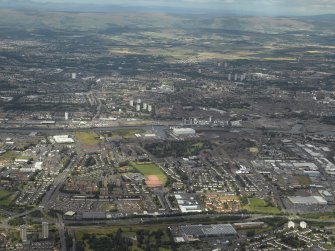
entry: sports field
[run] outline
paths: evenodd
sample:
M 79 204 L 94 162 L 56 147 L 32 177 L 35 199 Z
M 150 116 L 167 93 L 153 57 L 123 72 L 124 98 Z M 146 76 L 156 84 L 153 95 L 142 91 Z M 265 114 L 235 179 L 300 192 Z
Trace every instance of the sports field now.
M 3 206 L 9 206 L 14 200 L 16 196 L 14 192 L 12 192 L 5 190 L 0 190 L 0 205 Z
M 247 210 L 247 211 L 256 213 L 275 214 L 279 214 L 280 212 L 280 210 L 276 207 L 269 206 L 265 200 L 257 198 L 250 198 L 248 199 L 249 203 L 247 205 L 243 206 L 243 209 Z
M 164 186 L 166 184 L 167 178 L 163 171 L 161 170 L 159 166 L 154 163 L 150 162 L 141 163 L 137 162 L 132 162 L 132 166 L 146 177 L 146 182 L 147 186 L 152 187 Z
M 77 132 L 75 135 L 78 140 L 82 145 L 86 145 L 89 146 L 98 144 L 100 142 L 99 135 L 94 132 Z

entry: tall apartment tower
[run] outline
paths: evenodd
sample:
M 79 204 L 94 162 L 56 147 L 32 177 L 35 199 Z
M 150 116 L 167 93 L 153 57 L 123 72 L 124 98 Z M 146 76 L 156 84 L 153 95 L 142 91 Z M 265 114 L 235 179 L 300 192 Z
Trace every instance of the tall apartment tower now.
M 42 238 L 44 239 L 48 239 L 49 235 L 49 233 L 48 222 L 42 222 Z
M 23 242 L 27 242 L 27 226 L 25 225 L 21 225 L 20 228 L 20 237 L 22 241 Z

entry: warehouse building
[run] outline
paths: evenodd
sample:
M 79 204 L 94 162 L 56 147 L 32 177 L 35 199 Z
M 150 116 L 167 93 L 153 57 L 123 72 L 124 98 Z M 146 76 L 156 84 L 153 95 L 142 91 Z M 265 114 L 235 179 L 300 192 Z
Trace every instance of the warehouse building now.
M 171 230 L 175 240 L 177 242 L 193 241 L 199 239 L 199 238 L 220 237 L 229 238 L 237 236 L 237 232 L 231 224 L 214 224 L 212 225 L 189 225 L 176 227 L 172 229 Z
M 192 128 L 173 128 L 172 130 L 172 134 L 178 137 L 180 136 L 184 136 L 195 135 L 196 131 Z
M 74 143 L 74 140 L 68 135 L 57 135 L 53 136 L 53 138 L 54 142 L 59 144 Z
M 290 196 L 288 197 L 289 201 L 293 204 L 308 205 L 327 205 L 327 202 L 323 197 L 319 196 Z

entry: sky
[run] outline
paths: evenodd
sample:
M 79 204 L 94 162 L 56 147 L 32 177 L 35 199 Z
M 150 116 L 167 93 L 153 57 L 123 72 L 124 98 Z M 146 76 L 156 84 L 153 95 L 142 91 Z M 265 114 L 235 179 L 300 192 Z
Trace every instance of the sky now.
M 70 3 L 83 4 L 117 5 L 135 7 L 137 6 L 143 9 L 157 8 L 163 10 L 165 9 L 178 8 L 186 10 L 211 11 L 226 13 L 228 12 L 237 14 L 250 13 L 269 15 L 308 15 L 331 14 L 335 14 L 335 0 L 30 0 L 36 2 L 45 2 L 62 4 L 66 5 Z M 12 3 L 16 1 L 23 1 L 21 0 L 11 0 Z M 0 0 L 0 1 L 9 1 L 7 0 Z

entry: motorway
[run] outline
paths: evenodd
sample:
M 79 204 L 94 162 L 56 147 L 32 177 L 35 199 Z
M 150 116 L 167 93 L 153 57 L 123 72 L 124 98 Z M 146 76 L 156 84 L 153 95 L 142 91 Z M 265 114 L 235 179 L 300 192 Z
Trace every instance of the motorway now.
M 137 126 L 127 125 L 119 126 L 121 125 L 102 127 L 92 127 L 74 128 L 60 127 L 56 128 L 52 127 L 39 127 L 32 125 L 26 125 L 23 127 L 0 127 L 0 133 L 23 133 L 28 134 L 32 132 L 50 133 L 52 134 L 68 132 L 85 131 L 110 131 L 124 129 L 136 129 L 153 130 L 155 134 L 161 138 L 166 138 L 166 130 L 170 127 L 176 126 L 180 125 L 176 123 L 172 124 L 166 123 L 167 124 L 162 123 L 158 124 L 153 125 L 141 125 Z M 253 128 L 239 127 L 235 128 L 217 127 L 191 125 L 187 126 L 193 128 L 198 132 L 236 132 L 259 133 L 263 133 L 263 130 L 259 128 Z M 299 134 L 306 133 L 304 134 L 309 135 L 335 136 L 335 131 L 311 131 L 309 132 L 305 131 L 303 132 L 299 132 Z M 265 132 L 271 132 L 288 134 L 292 134 L 292 129 L 266 129 Z
M 191 215 L 164 216 L 157 217 L 129 218 L 106 220 L 107 219 L 95 220 L 65 220 L 65 224 L 72 224 L 95 225 L 112 225 L 123 226 L 136 225 L 149 224 L 153 222 L 153 221 L 157 223 L 172 224 L 172 225 L 177 224 L 185 223 L 189 221 L 192 222 L 192 221 L 197 222 L 204 217 L 204 221 L 206 221 L 205 217 L 206 218 L 212 220 L 222 217 L 228 217 L 226 218 L 233 217 L 240 218 L 235 221 L 251 220 L 255 220 L 260 218 L 271 217 L 275 217 L 270 215 L 254 214 L 193 214 Z M 227 220 L 234 221 L 234 218 Z
M 52 187 L 49 191 L 47 191 L 42 200 L 39 206 L 26 211 L 21 213 L 11 213 L 11 212 L 0 209 L 0 213 L 2 212 L 5 214 L 11 216 L 8 218 L 12 219 L 25 216 L 37 210 L 46 209 L 48 210 L 47 205 L 50 200 L 54 200 L 58 196 L 59 190 L 64 182 L 73 165 L 76 161 L 76 157 L 73 157 L 65 169 L 55 178 L 54 183 Z
M 76 155 L 75 157 L 72 158 L 64 170 L 55 178 L 54 183 L 51 189 L 48 191 L 47 192 L 43 198 L 39 206 L 41 208 L 48 209 L 48 202 L 52 200 L 55 200 L 59 193 L 59 191 L 67 177 L 77 159 Z
M 59 233 L 60 240 L 61 246 L 61 251 L 67 251 L 66 247 L 65 232 L 65 224 L 64 226 L 62 215 L 58 214 L 57 213 L 57 217 L 58 221 L 56 225 L 58 229 Z

